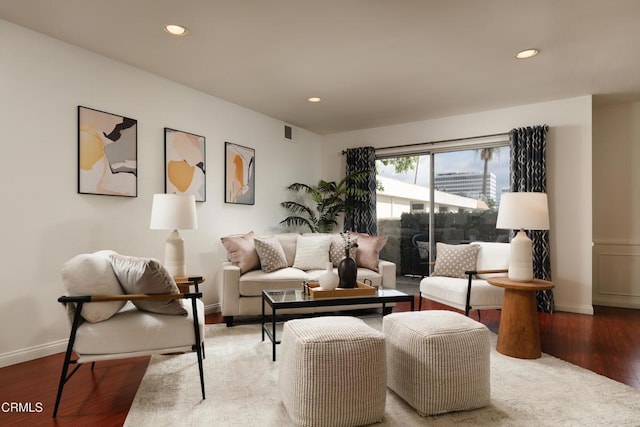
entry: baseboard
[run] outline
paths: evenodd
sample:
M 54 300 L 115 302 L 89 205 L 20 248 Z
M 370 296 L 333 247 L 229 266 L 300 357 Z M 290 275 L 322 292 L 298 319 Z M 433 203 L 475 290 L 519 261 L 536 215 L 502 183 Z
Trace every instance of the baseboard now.
M 555 311 L 566 312 L 576 313 L 581 314 L 594 315 L 593 305 L 584 306 L 562 305 L 555 304 Z
M 68 339 L 64 339 L 58 341 L 18 350 L 6 353 L 0 355 L 0 368 L 25 362 L 59 353 L 66 351 Z
M 640 304 L 637 298 L 633 299 L 623 299 L 616 296 L 606 296 L 600 295 L 598 296 L 594 295 L 593 300 L 593 305 L 624 308 L 635 309 L 640 309 Z
M 221 305 L 220 303 L 217 303 L 213 304 L 205 305 L 205 314 L 209 314 L 221 312 Z

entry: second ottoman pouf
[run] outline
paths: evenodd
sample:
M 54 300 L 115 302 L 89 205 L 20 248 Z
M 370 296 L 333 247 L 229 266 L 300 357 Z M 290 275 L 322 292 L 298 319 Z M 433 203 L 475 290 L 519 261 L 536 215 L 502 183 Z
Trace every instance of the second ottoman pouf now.
M 425 311 L 396 313 L 385 316 L 383 320 L 383 332 L 386 338 L 387 356 L 387 386 L 423 416 L 484 407 L 490 403 L 490 355 L 489 329 L 481 323 L 457 313 L 449 311 L 429 310 Z
M 346 316 L 330 316 L 291 320 L 285 323 L 281 341 L 281 359 L 279 369 L 279 389 L 282 400 L 290 416 L 296 424 L 303 426 L 354 426 L 370 424 L 382 420 L 386 401 L 386 378 L 385 339 L 383 334 L 369 326 L 360 319 Z

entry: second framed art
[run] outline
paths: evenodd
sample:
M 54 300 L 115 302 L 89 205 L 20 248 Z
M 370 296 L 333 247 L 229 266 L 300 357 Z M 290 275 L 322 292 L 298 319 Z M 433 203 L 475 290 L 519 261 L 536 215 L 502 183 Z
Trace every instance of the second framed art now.
M 202 202 L 206 201 L 206 167 L 205 144 L 205 137 L 165 127 L 165 193 L 170 194 L 181 194 L 194 195 L 196 200 Z
M 228 142 L 225 145 L 225 203 L 255 205 L 255 151 L 254 149 Z

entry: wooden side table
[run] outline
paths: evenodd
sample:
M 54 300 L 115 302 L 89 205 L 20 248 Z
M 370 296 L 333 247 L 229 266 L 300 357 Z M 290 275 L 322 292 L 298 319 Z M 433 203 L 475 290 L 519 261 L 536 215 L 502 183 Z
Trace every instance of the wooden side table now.
M 179 289 L 181 293 L 190 293 L 190 286 L 193 285 L 195 286 L 195 292 L 199 292 L 199 284 L 205 281 L 202 276 L 185 276 L 181 277 L 174 277 L 174 280 Z
M 486 279 L 488 283 L 505 289 L 497 344 L 497 351 L 508 356 L 525 359 L 535 359 L 541 357 L 539 322 L 537 314 L 536 291 L 552 289 L 555 285 L 551 282 L 543 280 L 535 279 L 529 282 L 521 282 L 513 281 L 504 276 Z

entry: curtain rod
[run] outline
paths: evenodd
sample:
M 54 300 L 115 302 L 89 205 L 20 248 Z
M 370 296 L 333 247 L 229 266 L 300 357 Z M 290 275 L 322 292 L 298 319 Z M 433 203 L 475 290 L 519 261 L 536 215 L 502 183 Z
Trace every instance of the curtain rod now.
M 374 150 L 379 151 L 377 150 L 404 148 L 414 147 L 428 145 L 433 145 L 437 144 L 457 141 L 461 141 L 477 139 L 492 137 L 503 136 L 509 135 L 508 131 L 503 133 L 500 133 L 483 135 L 470 137 L 456 138 L 444 140 L 416 143 L 399 145 L 395 146 L 389 146 L 374 148 Z M 346 150 L 342 150 L 342 156 L 348 152 Z

